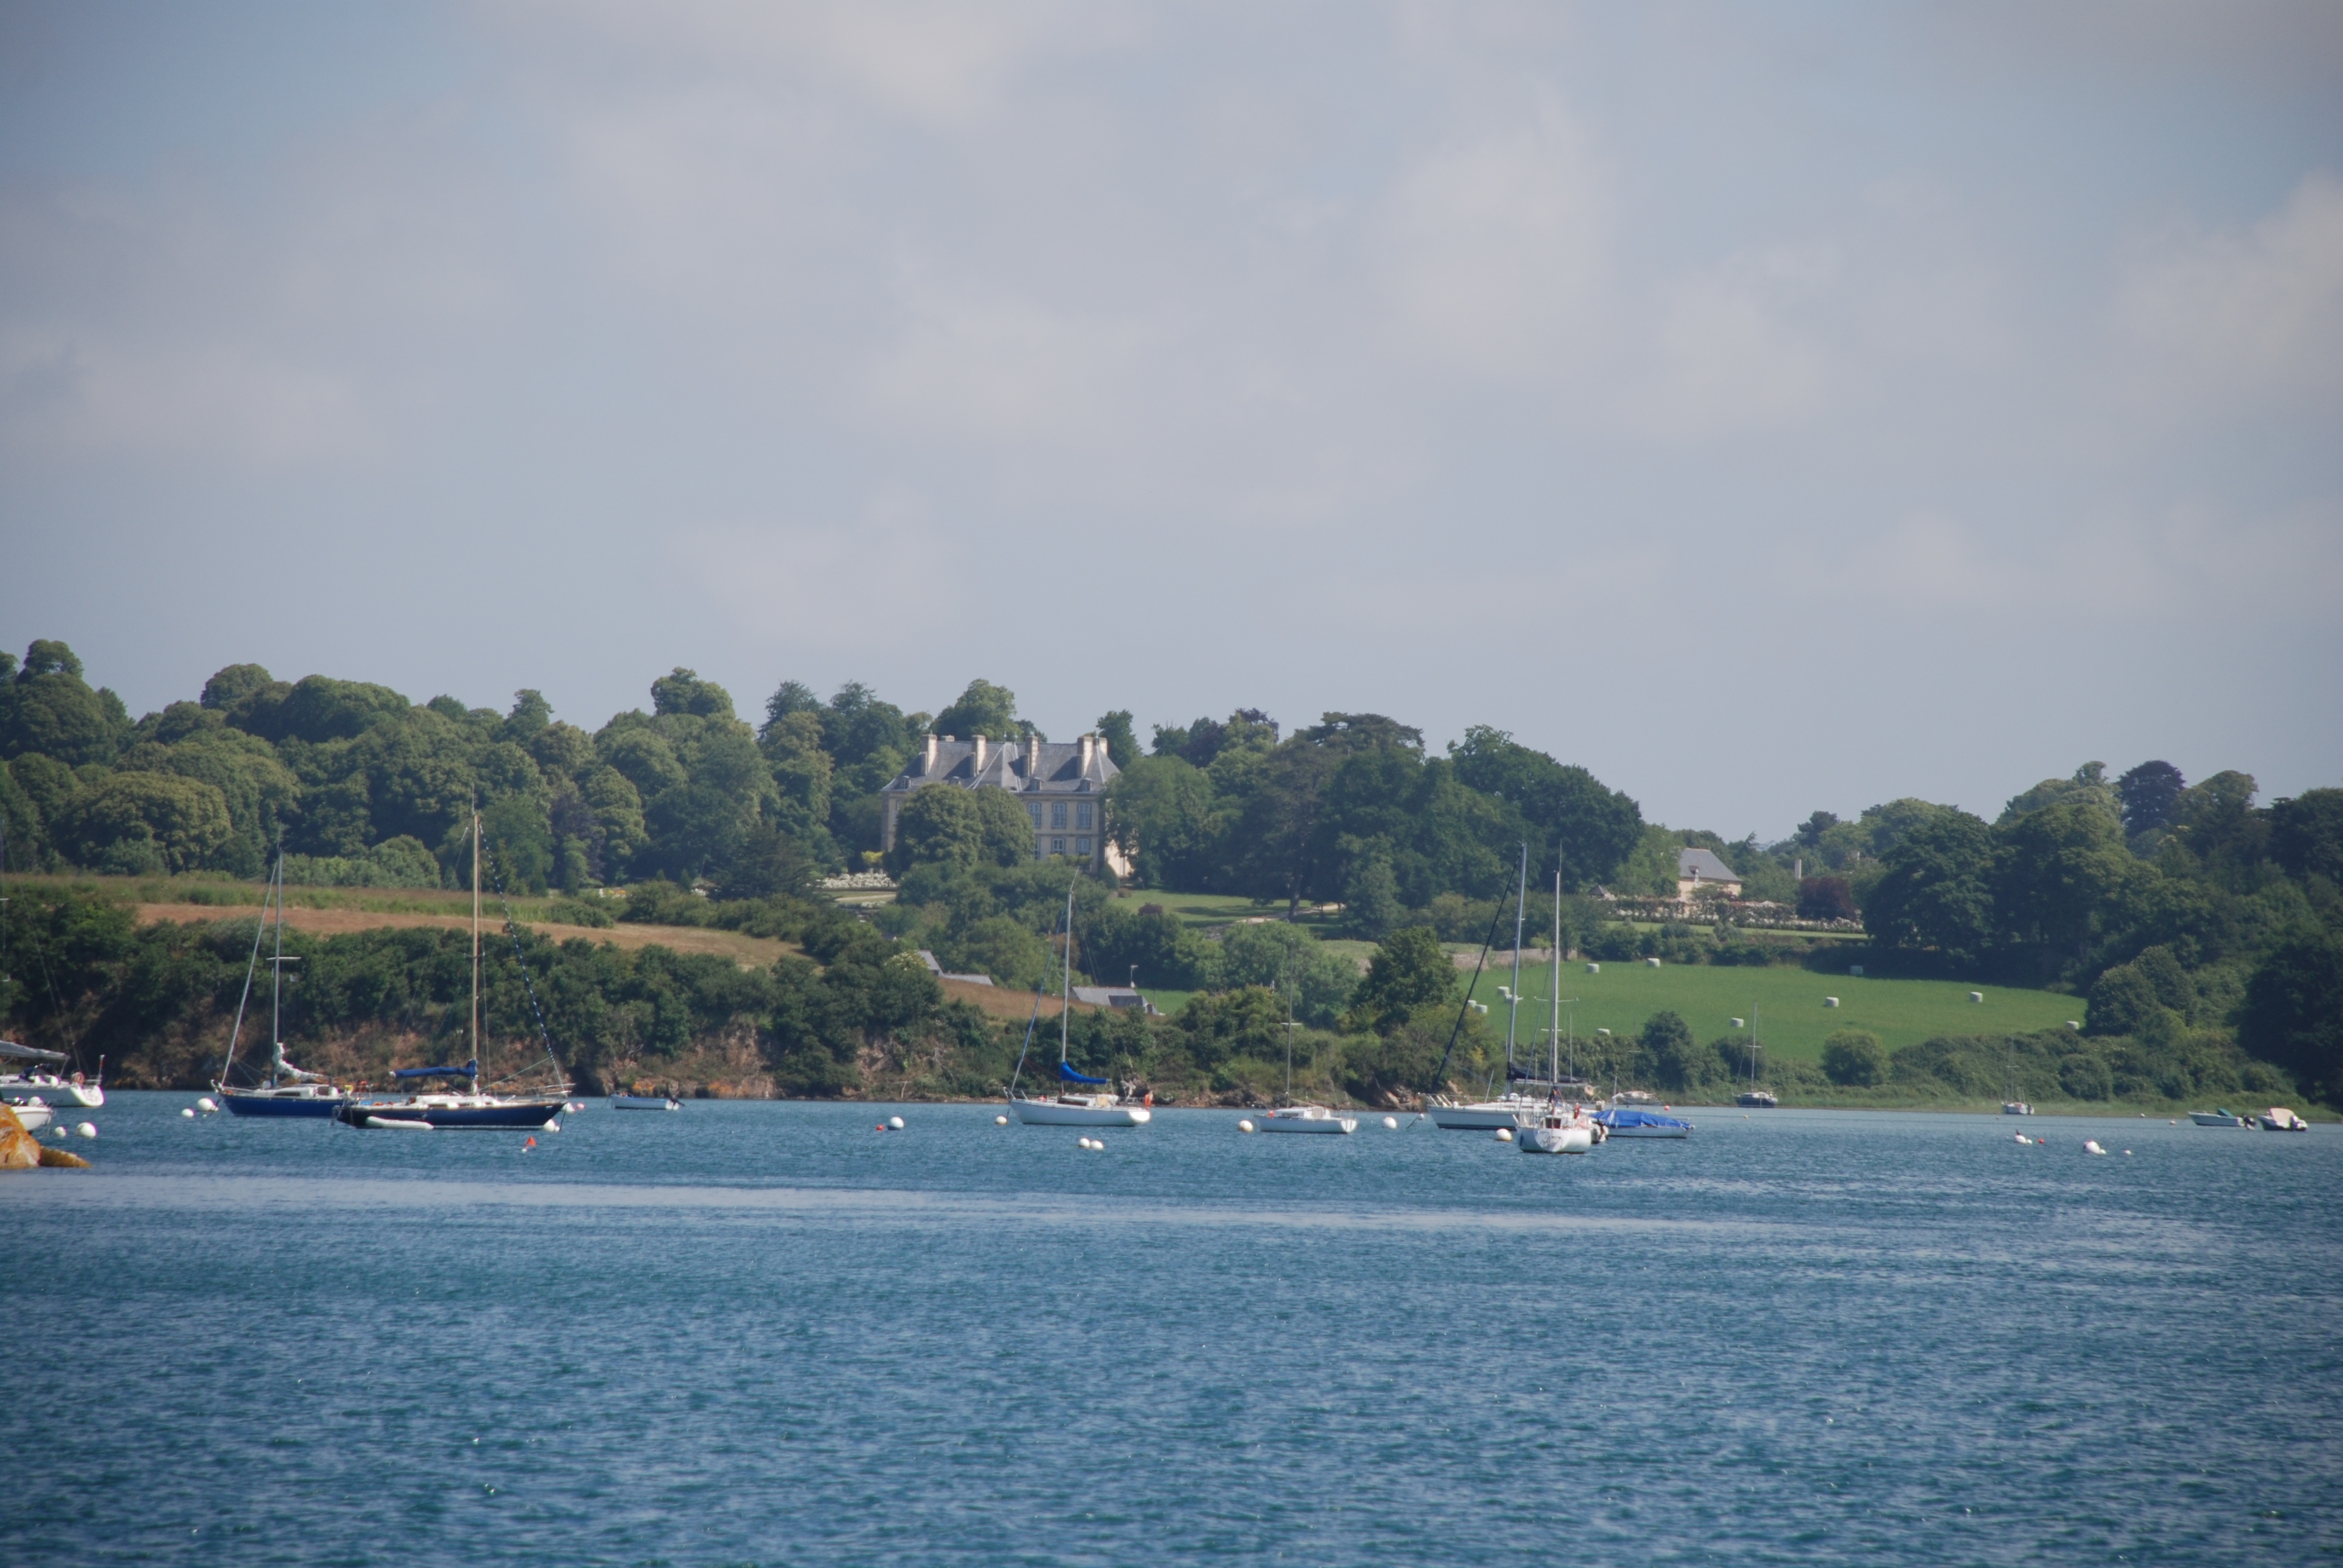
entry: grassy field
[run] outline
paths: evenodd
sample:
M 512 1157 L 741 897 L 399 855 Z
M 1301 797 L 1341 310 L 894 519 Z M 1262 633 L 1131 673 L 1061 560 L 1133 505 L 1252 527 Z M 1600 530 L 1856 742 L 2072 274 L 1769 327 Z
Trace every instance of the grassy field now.
M 1589 974 L 1584 963 L 1564 964 L 1562 980 L 1565 1019 L 1581 1037 L 1604 1027 L 1620 1035 L 1637 1030 L 1652 1013 L 1666 1009 L 1681 1014 L 1702 1043 L 1735 1033 L 1734 1017 L 1757 1023 L 1766 1052 L 1788 1059 L 1818 1060 L 1825 1038 L 1841 1028 L 1869 1030 L 1892 1050 L 1938 1035 L 2024 1032 L 2056 1027 L 2082 1014 L 2080 999 L 2053 993 L 1941 981 L 1822 975 L 1796 968 L 1749 968 L 1676 965 L 1654 969 L 1635 961 L 1603 963 L 1599 973 Z M 1520 1040 L 1542 1045 L 1549 1010 L 1548 971 L 1523 970 Z M 1483 977 L 1473 997 L 1491 1005 L 1490 1021 L 1502 1030 L 1507 1007 L 1496 986 L 1510 983 L 1509 970 L 1494 970 Z M 1840 999 L 1837 1009 L 1825 1006 L 1826 995 Z M 1983 990 L 1983 1004 L 1968 1000 L 1976 990 Z

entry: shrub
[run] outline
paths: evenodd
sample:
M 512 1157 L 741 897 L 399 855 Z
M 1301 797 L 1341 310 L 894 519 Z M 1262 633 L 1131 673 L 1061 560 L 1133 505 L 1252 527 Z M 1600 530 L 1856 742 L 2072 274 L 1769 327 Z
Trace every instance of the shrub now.
M 1824 1045 L 1821 1060 L 1823 1073 L 1833 1083 L 1843 1087 L 1873 1088 L 1885 1081 L 1888 1075 L 1888 1059 L 1876 1035 L 1860 1030 L 1841 1030 L 1829 1036 Z

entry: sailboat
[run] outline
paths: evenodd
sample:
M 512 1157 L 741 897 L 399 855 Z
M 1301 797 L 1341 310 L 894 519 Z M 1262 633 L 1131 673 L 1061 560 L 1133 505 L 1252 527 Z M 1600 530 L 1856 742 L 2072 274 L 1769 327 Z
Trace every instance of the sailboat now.
M 1150 1106 L 1130 1104 L 1111 1090 L 1109 1079 L 1088 1076 L 1072 1068 L 1067 1060 L 1071 1007 L 1071 924 L 1074 888 L 1070 880 L 1064 919 L 1065 945 L 1061 961 L 1061 1059 L 1056 1070 L 1061 1091 L 1053 1096 L 1021 1096 L 1018 1091 L 1025 1057 L 1022 1050 L 1010 1088 L 1011 1108 L 1021 1124 L 1035 1125 L 1132 1128 L 1146 1125 L 1152 1119 Z M 1034 1023 L 1030 1020 L 1026 1043 L 1029 1049 Z M 1084 1087 L 1106 1091 L 1083 1093 Z M 1034 1016 L 1038 1019 L 1039 991 Z
M 103 1081 L 105 1058 L 99 1057 L 97 1077 L 86 1080 L 79 1070 L 64 1076 L 55 1070 L 74 1060 L 65 1053 L 0 1041 L 0 1099 L 15 1109 L 27 1131 L 46 1124 L 50 1118 L 50 1102 L 41 1098 L 44 1093 L 55 1095 L 83 1108 L 95 1109 L 105 1105 Z M 6 920 L 8 899 L 0 895 L 0 961 L 8 950 Z M 0 822 L 0 874 L 5 874 L 6 864 L 5 822 Z M 45 959 L 38 960 L 45 970 Z
M 440 1129 L 531 1129 L 551 1126 L 568 1103 L 570 1086 L 552 1056 L 549 1036 L 546 1040 L 548 1062 L 558 1081 L 542 1092 L 508 1096 L 492 1093 L 484 1086 L 479 1012 L 482 822 L 477 806 L 472 812 L 472 879 L 473 910 L 471 937 L 470 1059 L 461 1064 L 395 1070 L 393 1079 L 419 1082 L 448 1079 L 451 1088 L 438 1092 L 413 1092 L 397 1100 L 348 1100 L 337 1110 L 336 1119 L 352 1128 L 409 1131 Z
M 1284 1095 L 1280 1105 L 1267 1112 L 1259 1122 L 1259 1131 L 1269 1133 L 1350 1135 L 1356 1131 L 1358 1121 L 1319 1104 L 1295 1102 L 1292 1093 L 1292 1037 L 1296 1024 L 1292 1015 L 1292 1000 L 1289 991 L 1289 1018 L 1286 1025 Z
M 2028 1116 L 2034 1114 L 2033 1106 L 2016 1098 L 2015 1090 L 2014 1040 L 2006 1041 L 2005 1092 L 2006 1098 L 2002 1105 L 2002 1113 L 2009 1115 Z
M 1517 1134 L 1516 1144 L 1523 1153 L 1585 1153 L 1607 1138 L 1607 1131 L 1574 1096 L 1566 1103 L 1563 1097 L 1564 1087 L 1578 1088 L 1574 1076 L 1567 1084 L 1563 1077 L 1561 1057 L 1561 874 L 1557 869 L 1554 889 L 1554 920 L 1551 956 L 1550 998 L 1552 1015 L 1549 1035 L 1551 1059 L 1545 1107 L 1525 1121 Z M 1518 971 L 1518 939 L 1515 958 Z
M 39 1094 L 22 1091 L 56 1076 L 40 1065 L 29 1070 L 13 1070 L 0 1078 L 0 1101 L 13 1111 L 24 1131 L 34 1131 L 47 1126 L 54 1117 L 53 1108 Z M 0 1040 L 0 1060 L 37 1064 L 63 1063 L 69 1059 L 63 1053 Z
M 1524 1118 L 1543 1110 L 1536 1097 L 1521 1093 L 1517 1082 L 1528 1076 L 1515 1065 L 1515 1039 L 1520 1000 L 1520 959 L 1525 911 L 1526 844 L 1522 845 L 1517 895 L 1516 924 L 1506 1046 L 1506 1090 L 1502 1097 L 1463 1103 L 1437 1093 L 1428 1097 L 1425 1110 L 1435 1126 L 1445 1130 L 1486 1131 L 1525 1126 Z
M 350 1097 L 350 1091 L 334 1085 L 322 1075 L 302 1070 L 286 1058 L 282 1040 L 282 980 L 284 966 L 300 960 L 283 954 L 284 904 L 283 883 L 284 856 L 281 840 L 228 1047 L 214 1092 L 233 1116 L 245 1117 L 324 1119 L 331 1117 Z M 270 929 L 270 904 L 274 907 L 275 950 L 272 958 L 271 1058 L 265 1080 L 256 1086 L 236 1088 L 229 1082 L 262 944 Z
M 1757 1086 L 1759 1042 L 1760 1010 L 1753 1007 L 1749 1040 L 1749 1089 L 1735 1097 L 1736 1106 L 1745 1109 L 1770 1109 L 1778 1107 L 1779 1101 L 1775 1094 Z

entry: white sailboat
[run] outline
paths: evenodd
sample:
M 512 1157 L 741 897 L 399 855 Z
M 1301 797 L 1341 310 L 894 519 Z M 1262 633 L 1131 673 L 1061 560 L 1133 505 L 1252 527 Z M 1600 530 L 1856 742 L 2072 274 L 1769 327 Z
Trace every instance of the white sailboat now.
M 41 1094 L 26 1091 L 27 1088 L 56 1075 L 35 1068 L 31 1070 L 13 1070 L 0 1081 L 0 1103 L 6 1103 L 25 1130 L 30 1132 L 47 1126 L 54 1117 L 53 1109 Z M 64 1053 L 0 1040 L 0 1060 L 30 1064 L 62 1063 L 68 1060 Z
M 1485 1131 L 1517 1128 L 1542 1111 L 1542 1101 L 1521 1092 L 1516 1085 L 1523 1076 L 1515 1066 L 1516 1027 L 1520 997 L 1520 957 L 1525 910 L 1526 843 L 1522 846 L 1517 896 L 1516 926 L 1509 1008 L 1506 1054 L 1506 1088 L 1503 1096 L 1476 1101 L 1461 1102 L 1436 1093 L 1427 1099 L 1426 1111 L 1435 1126 L 1444 1130 Z
M 1064 919 L 1065 946 L 1061 960 L 1061 1055 L 1057 1070 L 1061 1091 L 1052 1096 L 1028 1096 L 1018 1093 L 1025 1055 L 1022 1049 L 1010 1089 L 1010 1106 L 1021 1123 L 1028 1125 L 1135 1128 L 1151 1121 L 1151 1104 L 1131 1105 L 1112 1091 L 1109 1079 L 1090 1077 L 1072 1068 L 1067 1060 L 1071 1007 L 1071 961 L 1073 886 L 1070 881 Z M 1030 1020 L 1026 1044 L 1029 1049 L 1034 1023 Z M 1039 996 L 1038 990 L 1034 1016 L 1038 1020 Z
M 96 1109 L 106 1103 L 103 1087 L 104 1057 L 99 1057 L 97 1077 L 86 1080 L 79 1070 L 64 1076 L 54 1070 L 73 1060 L 68 1054 L 0 1041 L 0 1099 L 16 1109 L 28 1131 L 50 1120 L 50 1102 L 41 1096 L 55 1095 L 83 1108 Z M 8 900 L 0 895 L 0 961 L 4 961 L 8 950 L 5 922 Z M 5 825 L 0 825 L 0 874 L 7 869 Z M 38 1113 L 38 1122 L 28 1119 L 28 1112 Z
M 1554 923 L 1552 948 L 1550 1060 L 1546 1105 L 1523 1121 L 1516 1134 L 1516 1146 L 1524 1153 L 1584 1154 L 1608 1136 L 1584 1104 L 1574 1099 L 1564 1101 L 1560 1047 L 1561 1032 L 1561 875 L 1557 869 L 1554 889 Z M 1515 968 L 1518 975 L 1518 934 Z
M 1289 1018 L 1286 1024 L 1285 1085 L 1282 1104 L 1263 1114 L 1258 1125 L 1259 1131 L 1266 1133 L 1348 1135 L 1356 1131 L 1357 1120 L 1319 1104 L 1294 1102 L 1292 1091 L 1292 1032 L 1297 1026 L 1292 1016 L 1292 996 L 1289 992 Z

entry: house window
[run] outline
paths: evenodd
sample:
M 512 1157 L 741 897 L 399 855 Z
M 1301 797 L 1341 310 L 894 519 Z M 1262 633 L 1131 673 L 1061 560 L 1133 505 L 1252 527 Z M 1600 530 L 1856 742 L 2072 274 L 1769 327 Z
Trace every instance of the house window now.
M 1093 824 L 1093 805 L 1086 801 L 1076 804 L 1076 827 L 1082 829 L 1090 829 Z
M 1038 829 L 1042 827 L 1042 812 L 1041 803 L 1037 802 L 1029 802 L 1029 811 L 1034 828 Z
M 1052 802 L 1051 808 L 1051 826 L 1054 829 L 1064 829 L 1067 825 L 1067 803 L 1061 800 Z
M 1062 856 L 1065 852 L 1065 839 L 1061 836 L 1051 840 L 1052 854 Z
M 1084 857 L 1090 856 L 1092 851 L 1091 838 L 1086 837 L 1077 838 L 1076 846 L 1078 855 Z

